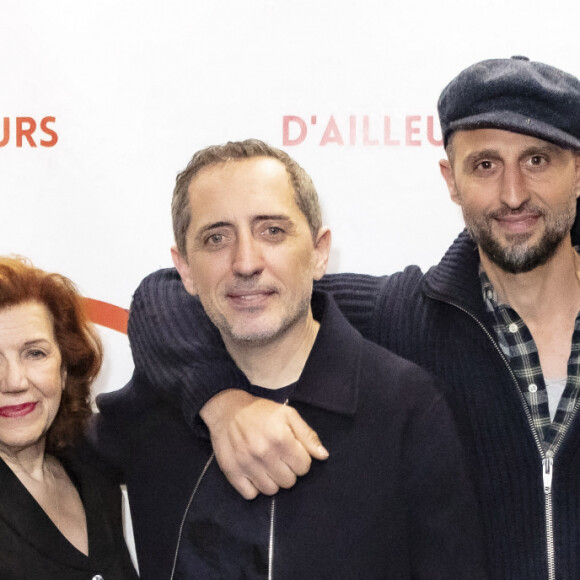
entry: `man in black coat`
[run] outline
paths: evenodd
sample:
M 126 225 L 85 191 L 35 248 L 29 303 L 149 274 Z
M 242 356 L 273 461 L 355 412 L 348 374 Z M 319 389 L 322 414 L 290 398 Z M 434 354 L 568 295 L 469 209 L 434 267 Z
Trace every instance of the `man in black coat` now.
M 186 290 L 198 298 L 223 341 L 229 361 L 212 361 L 212 366 L 232 365 L 244 390 L 264 400 L 275 401 L 305 417 L 323 437 L 331 456 L 313 466 L 302 485 L 248 502 L 237 494 L 217 465 L 208 433 L 199 425 L 193 431 L 172 405 L 157 400 L 148 378 L 137 372 L 125 390 L 99 397 L 100 416 L 93 435 L 99 450 L 117 469 L 128 488 L 141 578 L 233 578 L 445 580 L 484 579 L 479 516 L 455 426 L 446 402 L 431 377 L 420 368 L 363 339 L 346 321 L 329 295 L 313 291 L 313 281 L 324 276 L 330 245 L 330 231 L 322 225 L 316 192 L 308 175 L 287 154 L 253 140 L 200 150 L 178 177 L 172 204 L 176 244 L 171 253 Z

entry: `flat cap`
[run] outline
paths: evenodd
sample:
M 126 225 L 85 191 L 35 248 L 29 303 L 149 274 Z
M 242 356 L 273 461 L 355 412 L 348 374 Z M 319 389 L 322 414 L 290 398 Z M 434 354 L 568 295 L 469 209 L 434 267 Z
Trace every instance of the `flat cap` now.
M 530 61 L 527 57 L 515 56 L 510 59 L 494 59 L 482 61 L 465 69 L 446 86 L 439 99 L 438 110 L 445 147 L 453 131 L 487 128 L 496 128 L 534 136 L 567 148 L 580 149 L 580 82 L 576 77 L 549 65 Z

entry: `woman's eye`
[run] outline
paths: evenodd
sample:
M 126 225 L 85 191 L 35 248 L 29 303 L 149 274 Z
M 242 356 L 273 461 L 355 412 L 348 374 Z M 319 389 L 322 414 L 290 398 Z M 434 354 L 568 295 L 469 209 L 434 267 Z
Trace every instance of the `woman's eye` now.
M 42 358 L 46 356 L 46 354 L 44 351 L 37 349 L 34 349 L 27 351 L 27 355 L 29 358 L 36 359 Z

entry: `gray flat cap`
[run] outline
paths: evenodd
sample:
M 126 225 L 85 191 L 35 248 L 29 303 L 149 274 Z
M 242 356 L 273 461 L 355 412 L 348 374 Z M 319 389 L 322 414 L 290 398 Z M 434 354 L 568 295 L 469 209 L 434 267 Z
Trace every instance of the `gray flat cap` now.
M 580 149 L 580 81 L 575 77 L 552 66 L 537 62 L 531 62 L 527 57 L 515 56 L 510 59 L 492 59 L 477 63 L 464 70 L 447 85 L 439 97 L 438 108 L 445 147 L 453 131 L 486 128 L 496 128 L 534 136 L 567 148 Z

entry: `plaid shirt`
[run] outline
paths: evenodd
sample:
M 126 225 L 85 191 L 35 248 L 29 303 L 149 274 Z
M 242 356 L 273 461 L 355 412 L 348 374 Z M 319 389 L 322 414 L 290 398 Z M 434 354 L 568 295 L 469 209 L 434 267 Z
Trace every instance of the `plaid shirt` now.
M 580 313 L 576 318 L 571 351 L 568 361 L 566 386 L 559 402 L 554 420 L 550 418 L 547 392 L 536 345 L 528 328 L 516 312 L 506 304 L 499 303 L 497 295 L 484 270 L 480 267 L 480 278 L 486 310 L 492 314 L 492 325 L 500 347 L 510 364 L 518 381 L 519 387 L 529 407 L 534 424 L 545 451 L 554 449 L 565 430 L 575 409 L 580 402 Z

